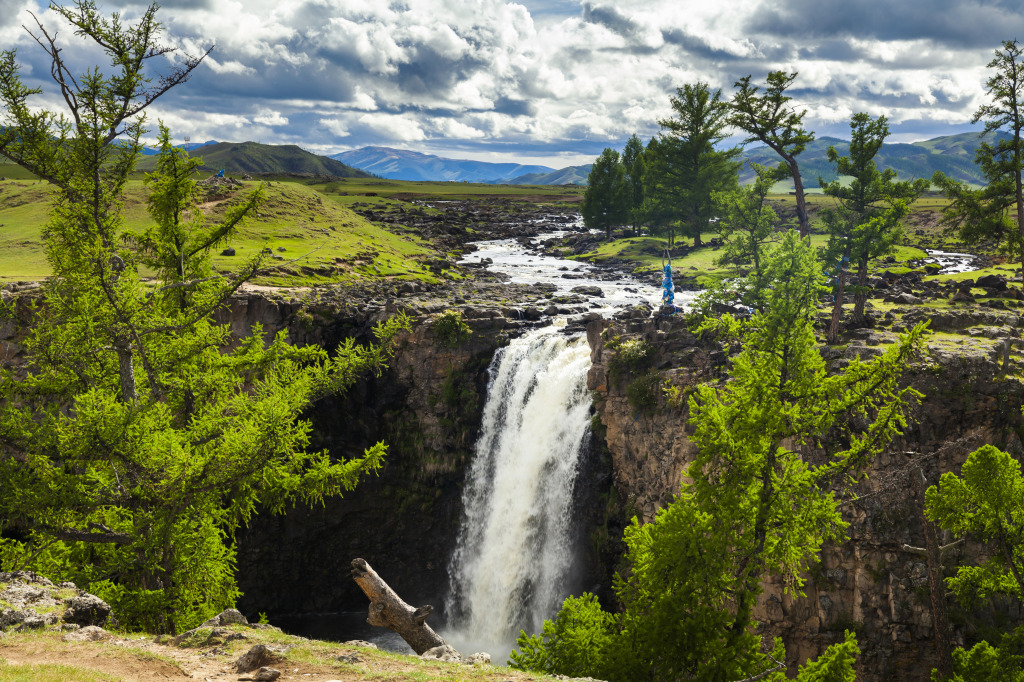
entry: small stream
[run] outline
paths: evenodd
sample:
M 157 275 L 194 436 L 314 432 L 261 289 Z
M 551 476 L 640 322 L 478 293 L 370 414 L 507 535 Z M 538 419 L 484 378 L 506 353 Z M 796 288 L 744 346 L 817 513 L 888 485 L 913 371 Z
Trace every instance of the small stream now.
M 463 257 L 459 263 L 487 263 L 485 269 L 507 275 L 512 283 L 523 284 L 545 284 L 555 286 L 557 294 L 569 294 L 575 286 L 597 286 L 602 290 L 603 296 L 592 300 L 607 309 L 637 305 L 643 303 L 657 306 L 660 302 L 661 289 L 630 277 L 612 276 L 587 263 L 530 252 L 514 239 L 497 240 L 476 242 L 477 250 Z M 548 239 L 561 237 L 566 234 L 562 230 L 539 235 L 531 241 L 535 244 Z
M 941 268 L 937 274 L 950 274 L 968 272 L 978 269 L 974 264 L 976 257 L 972 254 L 949 252 L 939 250 L 925 249 L 929 257 L 923 260 L 927 263 L 937 263 Z

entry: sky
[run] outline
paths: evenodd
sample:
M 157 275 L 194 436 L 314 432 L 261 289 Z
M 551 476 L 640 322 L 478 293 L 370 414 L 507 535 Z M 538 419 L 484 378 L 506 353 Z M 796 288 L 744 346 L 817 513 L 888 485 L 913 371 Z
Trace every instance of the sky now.
M 256 141 L 271 144 L 294 144 L 323 155 L 377 144 L 454 158 L 542 164 L 555 168 L 591 162 L 606 146 L 620 149 L 633 133 L 646 140 L 659 132 L 658 120 L 671 116 L 669 97 L 685 83 L 707 82 L 730 97 L 736 79 L 750 74 L 756 84 L 777 68 L 799 73 L 789 93 L 816 135 L 848 138 L 850 116 L 859 111 L 889 118 L 892 141 L 909 142 L 981 128 L 969 122 L 985 98 L 986 65 L 1003 40 L 1024 39 L 1024 14 L 1015 0 L 592 0 L 164 0 L 157 16 L 165 28 L 160 40 L 178 50 L 169 59 L 215 47 L 190 80 L 155 102 L 147 113 L 151 125 L 162 119 L 177 140 Z M 82 70 L 101 61 L 97 51 L 75 40 L 54 14 L 35 0 L 0 0 L 0 49 L 16 48 L 26 83 L 46 89 L 35 101 L 39 106 L 59 105 L 45 54 L 21 26 L 35 24 L 31 12 L 66 45 L 65 56 Z M 132 20 L 148 5 L 137 0 L 99 1 L 100 10 Z M 151 60 L 155 74 L 166 68 L 165 56 Z

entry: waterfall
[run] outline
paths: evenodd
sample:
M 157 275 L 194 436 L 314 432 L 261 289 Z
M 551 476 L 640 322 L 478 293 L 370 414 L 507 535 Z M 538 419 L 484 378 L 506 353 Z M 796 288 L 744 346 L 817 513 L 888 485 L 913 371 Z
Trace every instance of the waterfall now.
M 449 625 L 444 637 L 462 652 L 487 651 L 498 661 L 512 649 L 520 629 L 538 633 L 545 618 L 553 617 L 568 592 L 575 545 L 571 517 L 574 486 L 588 429 L 591 403 L 586 387 L 586 374 L 590 365 L 589 348 L 583 336 L 567 337 L 552 327 L 532 331 L 497 352 L 489 368 L 490 379 L 481 428 L 463 492 L 464 520 L 450 567 Z

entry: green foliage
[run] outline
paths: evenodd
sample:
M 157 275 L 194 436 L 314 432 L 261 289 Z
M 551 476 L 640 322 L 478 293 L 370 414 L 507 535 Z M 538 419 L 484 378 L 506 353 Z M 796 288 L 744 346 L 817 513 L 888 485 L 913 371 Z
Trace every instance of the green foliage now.
M 630 200 L 630 217 L 635 231 L 642 221 L 644 197 L 644 177 L 646 173 L 645 148 L 635 133 L 627 142 L 622 154 L 622 162 L 626 175 L 626 180 L 629 188 Z
M 830 240 L 822 255 L 830 272 L 836 279 L 832 323 L 829 329 L 829 343 L 837 343 L 839 322 L 848 269 L 856 264 L 859 284 L 856 291 L 855 319 L 862 320 L 867 294 L 867 271 L 869 259 L 891 254 L 902 234 L 900 223 L 909 212 L 909 205 L 928 187 L 928 181 L 896 182 L 896 171 L 889 169 L 880 173 L 873 158 L 889 133 L 886 117 L 873 120 L 865 113 L 857 113 L 851 119 L 851 139 L 848 156 L 840 156 L 833 146 L 828 149 L 828 158 L 836 167 L 836 174 L 850 178 L 849 183 L 820 181 L 825 194 L 836 199 L 836 207 L 822 212 Z
M 796 677 L 797 682 L 854 682 L 856 678 L 854 667 L 856 656 L 860 652 L 855 634 L 846 630 L 843 642 L 829 646 L 824 653 L 815 660 L 809 662 L 801 667 Z M 785 677 L 779 676 L 780 681 Z
M 210 269 L 211 249 L 229 237 L 260 198 L 258 192 L 220 223 L 209 227 L 199 218 L 193 161 L 171 146 L 165 129 L 157 173 L 149 177 L 152 227 L 134 235 L 123 231 L 123 191 L 133 165 L 142 128 L 138 113 L 161 92 L 184 79 L 198 61 L 189 61 L 150 89 L 141 66 L 156 50 L 155 5 L 133 27 L 99 17 L 91 2 L 56 10 L 105 49 L 121 75 L 106 79 L 96 69 L 64 83 L 79 94 L 71 100 L 75 123 L 28 107 L 11 52 L 0 67 L 0 95 L 19 134 L 3 133 L 4 153 L 57 186 L 44 241 L 53 274 L 43 287 L 43 301 L 25 338 L 26 367 L 0 366 L 0 523 L 18 533 L 0 548 L 3 567 L 34 568 L 58 580 L 70 580 L 110 600 L 124 625 L 158 631 L 186 630 L 236 600 L 234 534 L 259 508 L 278 513 L 296 502 L 314 503 L 351 489 L 362 476 L 379 468 L 386 447 L 379 443 L 356 460 L 334 462 L 327 453 L 308 451 L 310 424 L 300 417 L 316 399 L 348 388 L 361 373 L 379 371 L 389 355 L 388 343 L 405 319 L 390 322 L 376 329 L 377 345 L 360 347 L 348 340 L 332 355 L 322 348 L 290 346 L 285 333 L 269 334 L 256 324 L 247 338 L 233 340 L 229 326 L 214 323 L 213 315 L 258 266 L 258 260 L 237 276 L 216 276 Z M 146 265 L 157 271 L 154 283 L 143 282 L 139 270 Z M 127 130 L 127 142 L 113 144 L 119 131 Z M 137 252 L 120 246 L 126 239 L 139 245 Z
M 654 233 L 667 233 L 670 248 L 674 242 L 677 224 L 685 236 L 693 237 L 695 245 L 699 245 L 701 233 L 708 231 L 710 221 L 715 215 L 714 193 L 729 190 L 737 186 L 739 148 L 718 149 L 725 136 L 728 105 L 721 100 L 721 90 L 712 91 L 707 83 L 685 84 L 670 100 L 675 118 L 658 121 L 665 131 L 649 143 L 644 159 L 647 168 L 644 178 L 645 216 Z
M 579 597 L 567 598 L 553 621 L 545 621 L 540 635 L 530 635 L 521 630 L 516 642 L 517 649 L 510 652 L 510 667 L 520 670 L 556 671 L 560 674 L 576 677 L 597 675 L 604 680 L 603 662 L 614 635 L 612 615 L 603 611 L 594 595 L 585 593 Z
M 957 596 L 967 604 L 994 594 L 1010 594 L 1020 599 L 1024 598 L 1024 477 L 1021 473 L 1021 465 L 1010 455 L 991 445 L 985 445 L 969 455 L 958 476 L 951 472 L 943 474 L 937 487 L 932 485 L 926 492 L 926 513 L 929 519 L 958 537 L 971 536 L 980 541 L 994 543 L 995 551 L 983 565 L 960 567 L 955 577 L 947 579 L 947 583 Z
M 626 389 L 626 396 L 629 403 L 635 410 L 642 412 L 650 412 L 657 406 L 658 398 L 662 388 L 661 376 L 657 371 L 651 370 L 634 379 Z
M 748 133 L 744 143 L 760 142 L 771 148 L 786 164 L 794 181 L 800 234 L 805 236 L 809 234 L 810 226 L 806 208 L 803 185 L 797 158 L 814 139 L 814 133 L 803 128 L 803 121 L 806 111 L 797 112 L 789 103 L 792 98 L 784 94 L 798 74 L 782 71 L 773 71 L 768 74 L 763 94 L 758 95 L 759 87 L 750 84 L 751 75 L 744 77 L 735 83 L 736 91 L 729 105 L 731 110 L 728 120 L 728 124 Z
M 1004 41 L 987 67 L 996 71 L 985 84 L 991 102 L 980 107 L 972 119 L 972 123 L 985 122 L 984 134 L 1002 131 L 1010 134 L 996 135 L 980 144 L 975 151 L 975 162 L 983 175 L 985 187 L 972 190 L 966 183 L 952 179 L 937 170 L 932 180 L 952 202 L 943 211 L 943 224 L 966 243 L 993 240 L 999 242 L 1001 250 L 1012 258 L 1024 261 L 1024 190 L 1021 183 L 1024 170 L 1024 88 L 1024 52 L 1017 40 Z
M 1018 627 L 1013 632 L 1002 635 L 998 648 L 984 641 L 977 644 L 969 650 L 959 647 L 953 651 L 953 674 L 948 682 L 988 682 L 996 680 L 1003 682 L 1024 682 L 1024 627 Z M 940 678 L 937 671 L 932 670 L 932 682 L 939 682 Z
M 753 184 L 740 187 L 732 191 L 715 193 L 714 200 L 720 216 L 719 229 L 725 243 L 723 252 L 717 262 L 721 264 L 738 264 L 753 263 L 755 271 L 759 276 L 766 242 L 771 238 L 779 218 L 767 201 L 767 197 L 775 183 L 789 171 L 784 165 L 767 168 L 758 164 L 750 164 L 758 177 Z
M 627 180 L 626 169 L 620 161 L 618 152 L 607 147 L 595 161 L 588 177 L 588 185 L 580 209 L 584 223 L 588 228 L 605 230 L 607 240 L 611 238 L 612 227 L 625 223 L 629 219 L 631 192 L 630 186 Z
M 441 313 L 434 319 L 433 326 L 435 336 L 441 344 L 450 347 L 454 347 L 467 340 L 472 334 L 472 330 L 464 320 L 461 311 L 456 309 L 450 309 Z
M 669 679 L 736 680 L 773 669 L 754 631 L 753 611 L 765 575 L 777 576 L 794 596 L 801 593 L 803 573 L 816 561 L 823 541 L 843 539 L 846 526 L 837 507 L 869 460 L 906 426 L 905 412 L 920 396 L 912 389 L 900 388 L 897 378 L 919 343 L 924 326 L 913 329 L 883 355 L 868 363 L 853 362 L 843 373 L 829 377 L 814 341 L 812 325 L 822 274 L 809 246 L 790 231 L 764 269 L 773 286 L 766 290 L 766 308 L 741 325 L 744 347 L 732 363 L 731 380 L 719 387 L 703 386 L 688 400 L 698 453 L 675 500 L 658 512 L 654 522 L 643 526 L 636 520 L 625 530 L 629 576 L 616 578 L 615 590 L 623 611 L 615 615 L 614 632 L 605 656 L 588 674 L 598 670 L 608 680 Z M 806 673 L 805 679 L 850 679 L 856 643 L 850 634 L 845 644 L 832 651 L 828 661 Z M 812 459 L 792 449 L 806 446 L 821 451 Z M 778 660 L 784 655 L 778 642 L 772 655 Z M 825 443 L 818 440 L 826 431 L 836 436 Z
M 609 361 L 609 375 L 612 380 L 616 380 L 622 377 L 639 372 L 649 367 L 653 359 L 655 349 L 645 340 L 638 338 L 629 339 L 623 342 L 617 337 L 605 345 L 616 351 Z

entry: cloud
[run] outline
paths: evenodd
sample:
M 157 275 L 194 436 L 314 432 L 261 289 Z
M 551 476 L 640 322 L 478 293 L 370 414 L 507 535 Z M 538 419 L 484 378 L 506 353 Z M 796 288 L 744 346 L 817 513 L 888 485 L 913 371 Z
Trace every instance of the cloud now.
M 252 118 L 253 122 L 269 126 L 287 126 L 290 120 L 277 111 L 266 108 L 260 108 L 256 116 Z
M 926 39 L 963 47 L 989 47 L 998 41 L 1024 35 L 1024 18 L 1018 0 L 932 0 L 926 3 L 910 2 L 888 2 L 880 0 L 787 0 L 763 3 L 745 25 L 748 31 L 805 40 L 833 36 L 851 36 L 886 41 L 891 40 Z
M 658 132 L 657 120 L 671 115 L 668 98 L 681 84 L 701 80 L 729 95 L 736 79 L 751 73 L 755 83 L 776 68 L 800 73 L 791 91 L 796 105 L 808 111 L 807 125 L 821 134 L 848 135 L 848 115 L 861 110 L 889 116 L 894 133 L 907 136 L 915 125 L 933 136 L 943 126 L 958 131 L 984 99 L 985 64 L 1003 37 L 1024 36 L 1024 19 L 1015 0 L 938 0 L 923 5 L 874 0 L 717 0 L 712 3 L 682 3 L 677 0 L 290 0 L 166 0 L 159 13 L 166 42 L 191 55 L 216 47 L 189 82 L 159 100 L 158 111 L 197 139 L 260 135 L 264 142 L 297 143 L 323 149 L 365 144 L 461 149 L 508 154 L 518 147 L 534 159 L 541 149 L 575 156 L 622 144 L 633 132 L 646 139 Z M 0 0 L 0 42 L 18 46 L 27 82 L 45 86 L 50 65 L 19 28 L 26 6 L 53 21 L 39 0 Z M 108 63 L 98 51 L 74 44 L 66 53 L 78 67 Z M 130 20 L 147 5 L 143 0 L 114 0 L 104 11 L 122 10 Z M 172 63 L 153 60 L 158 72 Z

